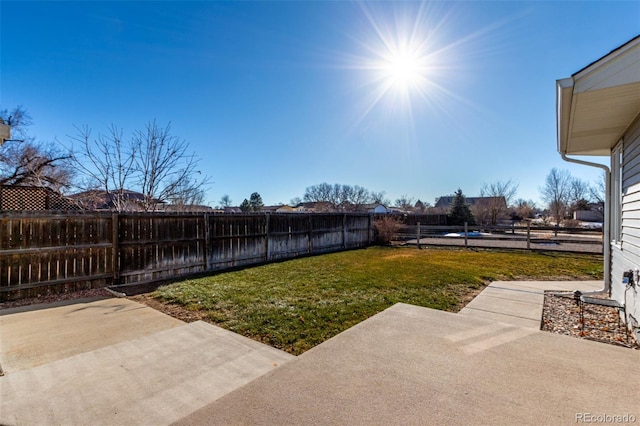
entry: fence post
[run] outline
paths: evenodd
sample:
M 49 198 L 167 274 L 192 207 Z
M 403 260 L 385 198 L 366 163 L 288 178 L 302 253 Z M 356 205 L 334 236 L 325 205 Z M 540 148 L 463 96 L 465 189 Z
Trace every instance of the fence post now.
M 420 239 L 421 233 L 421 228 L 420 230 L 421 224 L 420 222 L 417 222 L 417 248 L 420 249 L 421 249 Z
M 464 224 L 464 232 L 465 244 L 465 248 L 468 248 L 468 224 L 466 221 Z
M 309 233 L 308 240 L 309 238 L 308 245 L 308 253 L 311 254 L 313 253 L 313 242 L 312 244 L 313 236 L 313 229 L 312 216 L 310 213 L 308 217 L 309 219 Z
M 527 221 L 527 250 L 530 250 L 530 241 L 531 243 L 530 234 L 530 223 L 531 222 Z
M 120 275 L 120 265 L 119 260 L 120 256 L 119 249 L 119 216 L 117 212 L 113 212 L 112 215 L 112 252 L 113 274 L 113 285 L 118 284 L 119 279 Z
M 271 257 L 270 248 L 271 250 L 270 243 L 270 214 L 265 213 L 266 217 L 265 226 L 265 257 L 266 255 L 265 261 L 269 261 Z
M 229 223 L 229 239 L 230 243 L 231 261 L 232 266 L 236 266 L 235 261 L 235 257 L 234 242 L 233 223 Z
M 343 214 L 342 229 L 342 248 L 345 249 L 347 248 L 347 243 L 346 239 L 347 229 L 346 231 L 347 223 L 347 214 L 345 213 Z
M 210 267 L 210 258 L 209 253 L 211 246 L 209 242 L 210 237 L 209 218 L 209 213 L 204 213 L 204 245 L 203 249 L 205 261 L 205 271 L 209 271 Z

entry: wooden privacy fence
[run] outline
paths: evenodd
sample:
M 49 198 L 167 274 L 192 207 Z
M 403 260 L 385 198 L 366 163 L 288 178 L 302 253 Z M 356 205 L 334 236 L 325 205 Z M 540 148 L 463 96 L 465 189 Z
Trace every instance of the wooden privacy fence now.
M 0 301 L 68 290 L 151 282 L 175 277 L 221 270 L 307 255 L 330 252 L 368 246 L 373 240 L 373 220 L 370 214 L 243 214 L 236 215 L 143 213 L 34 213 L 0 213 Z

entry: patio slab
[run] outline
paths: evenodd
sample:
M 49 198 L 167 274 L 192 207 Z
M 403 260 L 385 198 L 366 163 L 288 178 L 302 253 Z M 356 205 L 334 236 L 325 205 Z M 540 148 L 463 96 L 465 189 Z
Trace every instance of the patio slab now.
M 229 394 L 175 423 L 179 425 L 280 424 L 370 425 L 375 424 L 486 424 L 508 425 L 571 424 L 587 413 L 633 416 L 640 419 L 640 409 L 635 397 L 620 397 L 620 385 L 640 374 L 640 352 L 613 346 L 415 306 L 397 304 L 301 355 L 297 359 Z
M 36 424 L 85 425 L 161 425 L 176 421 L 235 389 L 295 358 L 291 355 L 215 326 L 199 321 L 188 324 L 184 324 L 151 334 L 110 345 L 27 369 L 12 371 L 0 378 L 0 425 Z
M 183 425 L 232 424 L 569 424 L 592 413 L 640 419 L 640 410 L 635 398 L 620 397 L 619 388 L 640 373 L 640 351 L 538 331 L 540 320 L 522 314 L 543 299 L 543 289 L 592 291 L 602 288 L 602 282 L 493 282 L 460 315 L 399 303 L 297 357 L 203 322 L 187 324 L 126 299 L 88 300 L 45 307 L 19 308 L 0 312 L 1 338 L 0 359 L 6 360 L 5 376 L 0 378 L 0 424 L 179 424 Z
M 182 325 L 185 323 L 148 307 L 124 298 L 92 298 L 42 305 L 36 305 L 0 310 L 0 364 L 5 374 L 49 363 L 61 359 Z

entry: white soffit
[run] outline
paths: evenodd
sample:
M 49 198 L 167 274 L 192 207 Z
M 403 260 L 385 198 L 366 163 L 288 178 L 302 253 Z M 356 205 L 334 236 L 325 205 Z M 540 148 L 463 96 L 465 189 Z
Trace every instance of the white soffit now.
M 571 78 L 558 81 L 558 147 L 561 152 L 577 155 L 610 155 L 610 151 L 640 114 L 640 36 L 577 73 Z

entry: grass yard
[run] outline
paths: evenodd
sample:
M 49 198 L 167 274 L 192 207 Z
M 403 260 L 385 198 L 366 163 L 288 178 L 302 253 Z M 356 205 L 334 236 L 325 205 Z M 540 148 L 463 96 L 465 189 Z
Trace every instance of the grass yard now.
M 296 355 L 301 353 L 398 302 L 402 302 L 437 309 L 456 312 L 492 280 L 556 280 L 601 279 L 603 272 L 602 256 L 557 253 L 504 252 L 500 251 L 440 249 L 419 250 L 415 248 L 372 247 L 371 248 L 298 259 L 174 283 L 158 288 L 151 296 L 161 302 L 197 313 L 199 318 Z

